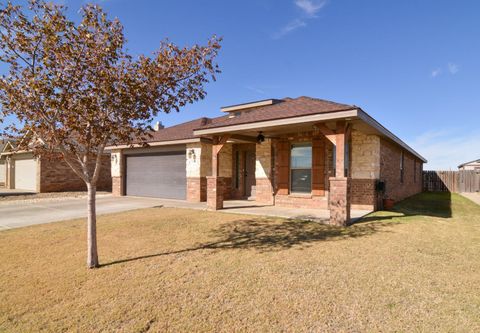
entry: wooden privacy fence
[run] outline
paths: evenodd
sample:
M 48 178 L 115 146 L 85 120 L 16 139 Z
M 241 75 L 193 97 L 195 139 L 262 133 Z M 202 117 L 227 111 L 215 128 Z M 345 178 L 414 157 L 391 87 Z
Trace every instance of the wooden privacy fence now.
M 464 192 L 480 192 L 480 173 L 477 171 L 464 170 L 460 171 L 423 171 L 423 190 L 426 191 L 455 192 L 459 193 Z

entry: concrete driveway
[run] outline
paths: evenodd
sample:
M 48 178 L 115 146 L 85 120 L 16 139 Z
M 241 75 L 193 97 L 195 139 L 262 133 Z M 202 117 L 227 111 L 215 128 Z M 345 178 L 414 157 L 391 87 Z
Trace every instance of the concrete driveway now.
M 70 198 L 62 200 L 28 200 L 4 202 L 0 203 L 0 230 L 21 227 L 25 226 L 86 217 L 87 213 L 86 206 L 86 198 Z M 114 197 L 110 195 L 97 196 L 97 214 L 103 214 L 112 213 L 136 209 L 147 208 L 162 205 L 163 201 L 159 199 L 151 198 L 125 197 Z
M 22 227 L 30 225 L 61 221 L 86 217 L 86 198 L 66 198 L 61 200 L 57 199 L 20 200 L 5 202 L 0 202 L 0 230 Z M 219 212 L 226 213 L 268 216 L 324 222 L 329 219 L 329 211 L 324 209 L 307 209 L 289 208 L 274 206 L 266 206 L 251 201 L 239 200 L 229 200 L 224 202 L 224 209 Z M 195 203 L 179 200 L 139 197 L 114 197 L 109 193 L 108 195 L 97 195 L 97 211 L 98 215 L 159 206 L 203 210 L 207 209 L 205 202 Z M 351 218 L 355 220 L 371 212 L 370 211 L 360 210 L 351 210 Z

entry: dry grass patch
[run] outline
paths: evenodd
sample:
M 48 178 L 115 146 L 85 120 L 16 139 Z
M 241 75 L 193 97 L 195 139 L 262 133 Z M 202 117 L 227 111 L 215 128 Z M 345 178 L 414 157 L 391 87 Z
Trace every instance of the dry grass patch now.
M 80 220 L 36 226 L 0 232 L 0 300 L 0 331 L 89 331 L 155 332 L 160 331 L 456 331 L 472 332 L 480 330 L 480 294 L 478 290 L 480 279 L 480 207 L 459 196 L 423 194 L 396 207 L 398 212 L 378 212 L 366 218 L 363 222 L 348 228 L 335 228 L 316 223 L 166 208 L 155 208 L 102 216 L 99 220 L 99 246 L 102 269 L 85 270 L 85 223 Z

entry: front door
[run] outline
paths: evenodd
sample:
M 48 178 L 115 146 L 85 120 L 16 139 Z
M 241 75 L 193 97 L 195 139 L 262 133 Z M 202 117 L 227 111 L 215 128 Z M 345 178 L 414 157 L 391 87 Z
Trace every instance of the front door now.
M 250 197 L 255 195 L 254 191 L 252 191 L 255 185 L 255 164 L 256 160 L 255 151 L 245 151 L 245 159 L 244 157 L 245 165 L 245 182 L 244 180 L 245 188 L 245 195 L 246 197 Z

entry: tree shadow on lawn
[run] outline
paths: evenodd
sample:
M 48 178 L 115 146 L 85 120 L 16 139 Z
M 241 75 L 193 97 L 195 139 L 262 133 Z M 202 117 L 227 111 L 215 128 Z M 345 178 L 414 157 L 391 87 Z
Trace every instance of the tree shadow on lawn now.
M 276 251 L 287 249 L 294 247 L 305 247 L 321 241 L 343 240 L 351 238 L 356 238 L 370 235 L 380 231 L 387 232 L 386 227 L 395 224 L 395 222 L 383 222 L 358 225 L 347 227 L 339 227 L 326 225 L 315 221 L 293 220 L 276 220 L 272 218 L 254 218 L 238 220 L 223 225 L 211 232 L 211 236 L 218 240 L 212 242 L 202 243 L 192 247 L 179 250 L 158 253 L 113 261 L 100 266 L 107 266 L 139 260 L 201 250 L 253 249 L 261 252 Z
M 396 203 L 392 211 L 377 212 L 373 215 L 369 215 L 359 220 L 355 224 L 367 222 L 386 220 L 390 220 L 394 218 L 410 217 L 415 216 L 426 216 L 444 218 L 452 218 L 452 194 L 449 192 L 423 192 Z
M 339 227 L 327 225 L 318 222 L 299 219 L 291 219 L 257 218 L 237 220 L 220 226 L 211 232 L 211 236 L 218 240 L 211 242 L 198 244 L 192 247 L 174 251 L 163 252 L 113 261 L 102 265 L 107 266 L 139 260 L 201 250 L 253 249 L 261 252 L 276 251 L 297 247 L 306 247 L 318 242 L 325 241 L 342 240 L 367 236 L 379 232 L 389 232 L 389 227 L 402 222 L 403 218 L 413 216 L 429 216 L 447 218 L 452 217 L 451 202 L 451 193 L 422 193 L 397 203 L 392 212 L 379 212 L 363 218 L 349 227 Z

